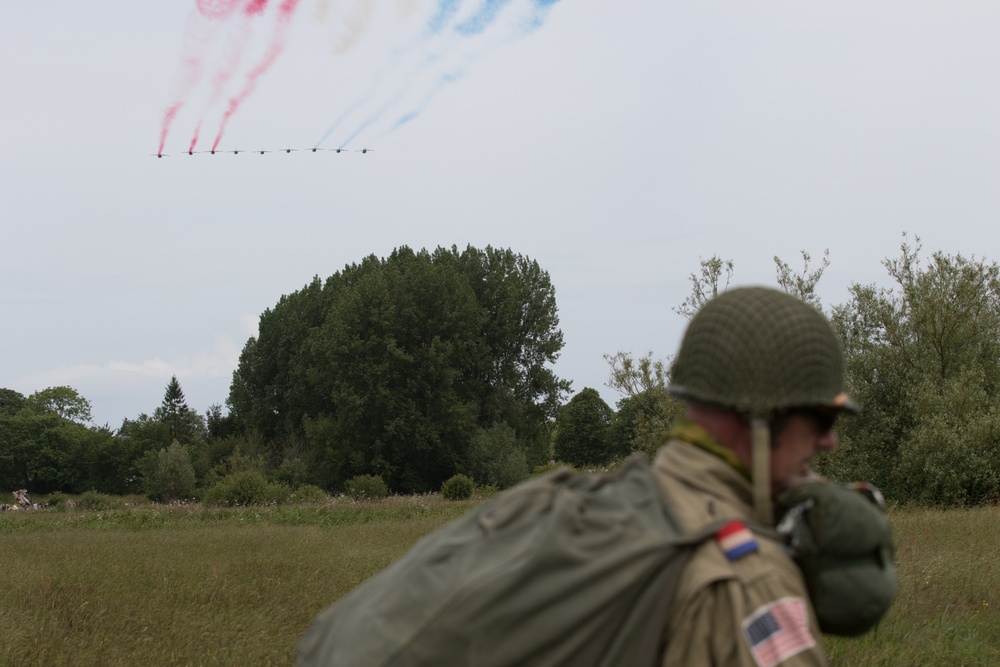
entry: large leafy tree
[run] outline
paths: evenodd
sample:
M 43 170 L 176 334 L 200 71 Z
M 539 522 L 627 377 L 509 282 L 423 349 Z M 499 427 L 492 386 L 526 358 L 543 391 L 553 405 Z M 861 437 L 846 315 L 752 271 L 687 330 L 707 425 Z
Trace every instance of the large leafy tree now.
M 0 388 L 0 415 L 13 415 L 20 411 L 24 406 L 26 399 L 24 395 L 14 390 L 6 388 Z
M 470 246 L 457 258 L 462 272 L 470 285 L 485 319 L 481 323 L 483 341 L 489 350 L 483 367 L 476 369 L 480 379 L 480 426 L 487 428 L 498 422 L 503 422 L 514 428 L 519 438 L 529 444 L 529 461 L 535 466 L 548 460 L 548 432 L 545 426 L 548 418 L 554 415 L 563 395 L 570 390 L 570 383 L 555 376 L 550 364 L 556 360 L 564 342 L 559 328 L 555 292 L 548 275 L 537 263 L 508 249 L 485 248 L 482 252 Z M 454 247 L 450 253 L 439 250 L 437 256 L 443 259 L 456 255 Z
M 111 433 L 106 429 L 91 428 L 68 418 L 39 398 L 50 393 L 38 392 L 27 399 L 20 401 L 10 394 L 6 394 L 8 406 L 0 412 L 0 488 L 24 488 L 34 492 L 44 493 L 55 491 L 80 492 L 87 483 L 96 489 L 93 476 L 106 474 L 91 465 L 92 453 L 111 441 Z M 67 387 L 68 393 L 60 391 L 56 393 L 75 396 L 89 409 L 89 404 L 73 390 Z M 82 413 L 69 412 L 75 416 L 82 417 Z
M 912 245 L 904 236 L 900 256 L 883 262 L 895 285 L 888 288 L 857 284 L 850 286 L 851 300 L 833 310 L 833 321 L 844 342 L 846 368 L 850 391 L 865 408 L 863 416 L 841 423 L 842 446 L 825 464 L 825 471 L 837 477 L 871 479 L 883 487 L 891 496 L 940 503 L 985 501 L 1000 497 L 1000 362 L 1000 267 L 995 263 L 935 251 L 924 265 L 919 237 Z
M 606 464 L 624 452 L 616 448 L 611 429 L 614 413 L 596 390 L 588 387 L 577 394 L 561 409 L 557 422 L 557 432 L 555 440 L 555 454 L 558 459 L 575 466 L 599 465 Z
M 327 317 L 328 311 L 343 285 L 341 274 L 335 274 L 324 284 L 317 276 L 299 291 L 282 296 L 274 307 L 264 310 L 259 319 L 258 334 L 248 340 L 241 354 L 238 367 L 234 373 L 227 402 L 235 427 L 243 431 L 256 431 L 266 438 L 277 440 L 288 432 L 300 432 L 303 428 L 303 418 L 309 414 L 316 414 L 325 404 L 327 397 L 316 391 L 309 381 L 310 374 L 299 358 L 312 331 L 323 324 Z
M 82 424 L 89 423 L 92 419 L 92 407 L 90 401 L 82 396 L 74 389 L 68 386 L 59 386 L 47 388 L 34 393 L 25 400 L 25 406 L 39 412 L 52 412 L 63 418 Z
M 552 284 L 536 263 L 509 251 L 450 248 L 416 252 L 403 246 L 384 259 L 373 256 L 348 266 L 321 284 L 318 278 L 298 292 L 286 296 L 261 316 L 258 336 L 248 341 L 233 379 L 228 403 L 235 423 L 245 431 L 255 431 L 274 442 L 302 435 L 310 444 L 325 484 L 336 487 L 356 474 L 379 474 L 398 490 L 435 489 L 465 461 L 468 444 L 476 429 L 503 422 L 512 427 L 529 455 L 535 444 L 539 460 L 548 454 L 544 428 L 568 386 L 549 369 L 562 346 Z

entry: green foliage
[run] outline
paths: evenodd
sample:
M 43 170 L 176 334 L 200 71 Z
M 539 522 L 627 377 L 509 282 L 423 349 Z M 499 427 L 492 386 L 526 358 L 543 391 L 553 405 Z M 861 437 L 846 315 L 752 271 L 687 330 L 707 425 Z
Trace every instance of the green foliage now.
M 920 406 L 921 419 L 906 443 L 902 444 L 896 469 L 904 497 L 928 504 L 946 505 L 991 504 L 1000 500 L 1000 407 L 985 389 L 982 369 L 970 369 L 958 377 L 947 380 L 943 386 L 926 382 L 915 391 L 915 403 Z
M 674 312 L 690 320 L 704 303 L 727 289 L 734 272 L 734 260 L 724 260 L 716 255 L 706 260 L 701 258 L 699 273 L 690 273 L 689 278 L 692 288 L 691 294 L 678 306 L 673 308 Z M 723 273 L 725 273 L 725 281 L 720 290 Z
M 470 443 L 466 468 L 476 482 L 481 485 L 492 485 L 502 489 L 512 486 L 529 476 L 530 470 L 525 453 L 519 445 L 514 429 L 506 424 L 495 424 L 487 429 L 478 429 Z
M 834 309 L 833 322 L 843 341 L 849 391 L 865 410 L 861 417 L 841 421 L 842 447 L 821 462 L 821 471 L 838 479 L 868 479 L 880 486 L 889 498 L 938 503 L 980 503 L 998 497 L 1000 470 L 996 407 L 1000 393 L 1000 272 L 998 264 L 936 252 L 923 267 L 919 237 L 911 247 L 904 236 L 900 257 L 883 262 L 896 285 L 892 288 L 855 284 L 849 289 L 853 300 Z
M 557 420 L 558 428 L 555 443 L 555 453 L 556 457 L 575 466 L 582 467 L 605 464 L 622 453 L 615 448 L 611 435 L 612 411 L 595 389 L 585 388 L 563 407 Z
M 279 504 L 284 502 L 290 497 L 292 492 L 290 488 L 282 484 L 269 482 L 262 473 L 252 470 L 243 470 L 228 475 L 205 492 L 202 503 L 208 506 L 241 506 Z
M 328 495 L 320 487 L 313 485 L 306 484 L 297 487 L 288 498 L 288 502 L 297 503 L 311 503 L 324 501 L 328 499 Z
M 616 450 L 620 453 L 634 451 L 643 453 L 652 461 L 657 451 L 666 441 L 666 435 L 676 419 L 683 415 L 684 403 L 671 397 L 663 386 L 649 388 L 633 396 L 626 396 L 619 401 L 612 425 L 612 440 Z
M 79 496 L 76 502 L 78 508 L 82 510 L 98 510 L 102 511 L 114 508 L 116 503 L 115 499 L 111 496 L 90 490 L 85 492 Z
M 630 353 L 620 351 L 614 355 L 603 355 L 610 367 L 609 387 L 625 395 L 618 403 L 618 410 L 613 420 L 611 437 L 614 448 L 620 454 L 631 451 L 640 451 L 652 459 L 665 440 L 665 435 L 675 420 L 683 415 L 684 407 L 682 402 L 672 398 L 667 391 L 669 372 L 666 362 L 654 359 L 652 351 L 635 360 Z
M 195 411 L 188 407 L 183 391 L 175 374 L 166 387 L 164 397 L 160 407 L 154 411 L 153 419 L 166 425 L 172 441 L 176 440 L 184 444 L 198 442 L 204 439 L 206 432 L 204 419 Z
M 264 447 L 254 438 L 243 439 L 237 438 L 228 438 L 215 444 L 220 446 L 219 453 L 229 450 L 229 454 L 217 462 L 205 477 L 205 487 L 211 487 L 218 483 L 224 478 L 238 472 L 254 472 L 264 476 L 267 468 L 263 455 Z
M 50 507 L 56 507 L 65 506 L 66 502 L 69 498 L 67 495 L 60 492 L 54 492 L 42 501 L 44 504 Z
M 633 397 L 651 390 L 666 388 L 669 379 L 667 363 L 661 360 L 654 359 L 652 351 L 637 360 L 628 352 L 620 351 L 612 355 L 605 354 L 603 357 L 610 367 L 610 375 L 607 386 L 619 392 L 628 397 Z
M 355 500 L 363 501 L 378 500 L 385 498 L 388 494 L 388 488 L 381 476 L 373 475 L 358 475 L 348 480 L 345 485 L 345 494 Z
M 12 489 L 25 488 L 34 493 L 44 494 L 54 491 L 74 492 L 79 490 L 87 472 L 83 465 L 85 455 L 94 440 L 103 437 L 101 433 L 89 429 L 85 426 L 66 419 L 51 411 L 38 412 L 26 406 L 15 414 L 0 414 L 0 488 Z
M 804 250 L 800 251 L 803 261 L 803 271 L 799 274 L 794 273 L 790 266 L 776 255 L 773 259 L 776 266 L 776 279 L 779 285 L 784 291 L 821 310 L 821 302 L 816 290 L 816 286 L 826 268 L 830 265 L 828 248 L 824 253 L 821 265 L 810 272 L 811 255 Z
M 162 449 L 154 455 L 150 451 L 143 462 L 144 474 L 144 485 L 147 495 L 154 500 L 168 501 L 190 499 L 195 490 L 195 475 L 188 450 L 176 440 L 168 448 Z
M 470 498 L 475 488 L 475 484 L 471 478 L 463 474 L 456 474 L 443 483 L 441 489 L 442 496 L 447 500 L 464 500 Z
M 275 471 L 274 476 L 275 480 L 280 482 L 294 489 L 296 489 L 304 485 L 310 477 L 309 467 L 303 459 L 295 457 L 284 459 Z
M 563 344 L 556 311 L 554 291 L 548 276 L 536 263 L 508 250 L 442 249 L 415 252 L 403 246 L 384 259 L 371 256 L 336 273 L 323 283 L 317 278 L 261 315 L 258 337 L 248 340 L 234 376 L 228 403 L 236 425 L 245 431 L 255 430 L 268 439 L 304 438 L 321 484 L 335 488 L 357 474 L 381 475 L 393 489 L 418 492 L 435 488 L 461 465 L 476 429 L 504 421 L 515 430 L 529 460 L 547 457 L 547 425 L 568 385 L 549 369 Z
M 65 419 L 83 424 L 92 422 L 92 407 L 90 402 L 70 386 L 58 386 L 48 388 L 34 393 L 25 400 L 25 407 L 40 412 L 52 412 Z
M 724 260 L 716 255 L 708 259 L 701 259 L 698 272 L 690 274 L 691 292 L 679 306 L 672 308 L 674 312 L 690 320 L 705 302 L 727 291 L 734 272 L 734 260 Z M 818 268 L 810 270 L 811 255 L 802 249 L 803 269 L 801 273 L 795 273 L 787 262 L 777 256 L 773 257 L 776 270 L 776 282 L 786 292 L 820 309 L 820 300 L 816 292 L 816 287 L 829 263 L 829 250 L 824 250 L 822 262 Z
M 26 399 L 21 393 L 7 388 L 0 388 L 0 416 L 12 416 L 21 410 L 24 406 Z
M 223 415 L 222 410 L 222 406 L 218 404 L 212 404 L 206 412 L 205 419 L 205 426 L 208 437 L 212 439 L 218 439 L 227 438 L 235 434 L 235 425 L 233 416 L 229 414 Z

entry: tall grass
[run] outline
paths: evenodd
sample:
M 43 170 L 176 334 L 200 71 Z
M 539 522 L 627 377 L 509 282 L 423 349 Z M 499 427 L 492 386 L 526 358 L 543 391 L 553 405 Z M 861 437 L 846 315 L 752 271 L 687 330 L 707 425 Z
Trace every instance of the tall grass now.
M 97 512 L 43 512 L 3 513 L 0 524 L 0 665 L 288 665 L 294 662 L 296 642 L 319 611 L 405 552 L 421 536 L 468 509 L 475 503 L 447 503 L 433 497 L 316 506 L 203 510 L 196 508 L 146 508 Z
M 1000 517 L 1000 507 L 981 507 L 973 509 L 936 510 L 912 508 L 891 510 L 889 515 L 897 548 L 896 560 L 900 578 L 899 594 L 890 611 L 875 630 L 858 639 L 827 638 L 825 642 L 832 664 L 844 667 L 889 665 L 910 666 L 1000 666 Z
M 97 511 L 0 513 L 0 665 L 289 665 L 294 663 L 296 642 L 319 611 L 404 553 L 421 536 L 471 508 L 478 500 L 455 503 L 428 496 L 388 499 L 375 503 L 334 502 L 321 505 L 203 509 L 197 506 L 170 508 L 158 506 Z M 901 587 L 896 604 L 877 629 L 860 639 L 825 638 L 832 664 L 842 667 L 877 665 L 1000 665 L 1000 617 L 997 613 L 1000 569 L 1000 508 L 966 510 L 895 509 L 890 514 L 896 538 Z

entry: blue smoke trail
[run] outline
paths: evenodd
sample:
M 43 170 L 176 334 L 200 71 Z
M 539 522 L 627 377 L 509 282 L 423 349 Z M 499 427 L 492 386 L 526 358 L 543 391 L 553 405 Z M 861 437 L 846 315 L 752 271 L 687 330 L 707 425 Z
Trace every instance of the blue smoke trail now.
M 439 33 L 451 22 L 461 5 L 461 0 L 441 0 L 436 14 L 428 21 L 426 35 L 431 36 Z
M 499 46 L 525 37 L 541 27 L 545 22 L 551 9 L 559 0 L 534 0 L 533 9 L 527 17 L 518 22 L 519 29 L 509 37 L 475 54 L 467 56 L 464 64 L 460 69 L 449 72 L 441 76 L 433 87 L 428 91 L 420 102 L 410 111 L 401 116 L 390 128 L 383 133 L 382 137 L 388 135 L 417 118 L 444 87 L 462 78 L 472 64 Z M 504 4 L 509 0 L 500 0 L 492 4 Z
M 411 109 L 405 113 L 380 136 L 384 137 L 417 118 L 444 87 L 461 79 L 475 62 L 498 47 L 529 35 L 544 24 L 551 9 L 559 0 L 532 0 L 527 14 L 510 23 L 513 32 L 505 38 L 487 45 L 477 52 L 465 56 L 459 64 L 440 75 L 431 87 Z M 388 71 L 395 69 L 398 60 L 418 46 L 441 34 L 454 21 L 463 0 L 439 0 L 436 11 L 426 24 L 423 38 L 397 53 L 392 62 L 377 75 L 368 93 L 341 114 L 315 145 L 320 146 L 354 112 L 372 100 Z M 404 77 L 395 94 L 359 124 L 338 147 L 343 148 L 367 130 L 401 102 L 413 86 L 412 82 L 430 67 L 444 58 L 445 52 L 435 55 L 429 54 Z M 464 39 L 472 38 L 480 35 L 493 25 L 511 0 L 483 0 L 473 13 L 453 26 L 452 34 Z M 455 45 L 445 43 L 446 50 Z
M 467 37 L 471 37 L 481 33 L 493 23 L 499 14 L 501 9 L 511 1 L 509 0 L 483 0 L 483 4 L 476 14 L 466 19 L 454 28 L 461 35 Z
M 367 92 L 341 113 L 313 146 L 319 148 L 350 115 L 371 101 L 388 74 L 392 72 L 403 57 L 442 31 L 453 19 L 462 5 L 462 0 L 439 0 L 436 12 L 428 21 L 422 38 L 396 52 L 390 60 L 376 75 Z M 392 102 L 398 102 L 409 88 L 408 84 L 404 90 L 396 95 L 371 118 L 363 124 L 362 129 L 366 128 L 387 111 Z M 349 140 L 360 133 L 360 129 L 352 133 L 350 137 L 338 147 L 343 148 Z M 410 78 L 416 73 L 411 71 Z

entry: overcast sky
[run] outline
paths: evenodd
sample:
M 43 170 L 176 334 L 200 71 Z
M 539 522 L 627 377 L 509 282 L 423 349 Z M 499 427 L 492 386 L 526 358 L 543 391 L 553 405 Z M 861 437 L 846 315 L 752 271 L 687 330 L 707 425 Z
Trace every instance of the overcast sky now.
M 714 253 L 736 261 L 735 284 L 774 284 L 773 254 L 798 267 L 800 249 L 831 258 L 819 290 L 826 306 L 844 302 L 850 282 L 888 284 L 881 259 L 897 255 L 904 230 L 922 237 L 925 250 L 997 258 L 1000 167 L 999 2 L 843 1 L 833 3 L 666 0 L 435 0 L 239 0 L 233 15 L 222 16 L 228 0 L 10 2 L 0 28 L 0 385 L 28 394 L 49 386 L 71 385 L 92 402 L 95 422 L 113 426 L 157 407 L 174 373 L 194 410 L 224 403 L 239 354 L 262 312 L 318 275 L 324 278 L 370 254 L 385 256 L 395 247 L 504 246 L 538 261 L 555 285 L 566 344 L 555 370 L 578 390 L 594 386 L 613 404 L 604 354 L 622 350 L 664 358 L 675 352 L 686 320 L 670 311 L 689 293 L 687 276 Z M 353 152 L 184 155 L 198 129 L 196 151 L 211 148 L 231 107 L 218 148 L 248 151 L 345 147 Z M 166 130 L 163 160 L 156 157 L 169 108 L 182 104 Z

